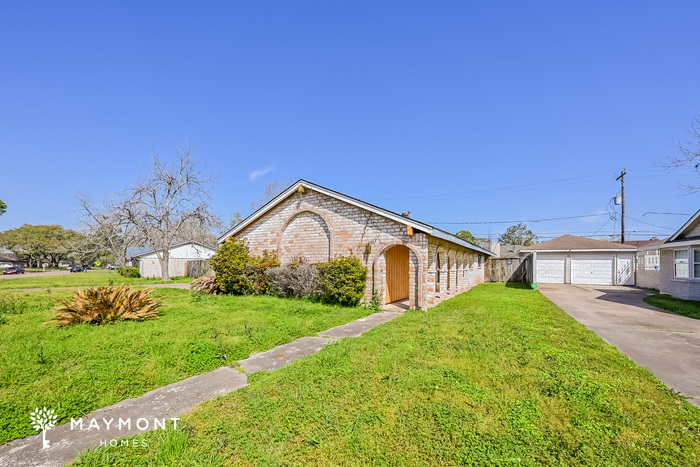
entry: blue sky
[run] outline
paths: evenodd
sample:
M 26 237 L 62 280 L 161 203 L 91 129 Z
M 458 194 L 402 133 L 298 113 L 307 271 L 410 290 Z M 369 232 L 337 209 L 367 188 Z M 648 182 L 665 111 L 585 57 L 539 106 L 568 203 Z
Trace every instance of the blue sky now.
M 700 207 L 700 196 L 686 196 L 676 187 L 679 180 L 692 181 L 689 169 L 668 173 L 658 166 L 685 136 L 693 116 L 700 114 L 699 2 L 415 2 L 238 1 L 220 2 L 38 2 L 5 2 L 0 9 L 0 169 L 3 173 L 0 196 L 10 208 L 0 219 L 0 231 L 26 223 L 76 226 L 75 195 L 81 191 L 98 200 L 131 185 L 153 149 L 164 157 L 174 155 L 173 143 L 188 140 L 202 166 L 220 175 L 213 193 L 219 213 L 226 219 L 236 210 L 246 214 L 269 181 L 305 179 L 398 212 L 411 210 L 413 217 L 453 232 L 465 228 L 480 236 L 498 236 L 509 223 L 476 223 L 602 214 L 620 186 L 615 177 L 626 167 L 627 237 L 634 239 L 673 233 L 688 217 L 649 212 L 692 214 Z M 600 216 L 527 224 L 545 239 L 563 233 L 612 234 L 614 223 Z

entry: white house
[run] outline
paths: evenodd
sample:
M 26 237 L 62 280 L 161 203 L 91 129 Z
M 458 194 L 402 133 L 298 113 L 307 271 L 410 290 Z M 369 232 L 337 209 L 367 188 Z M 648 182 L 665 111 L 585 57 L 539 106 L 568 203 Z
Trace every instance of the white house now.
M 170 246 L 169 251 L 169 276 L 174 277 L 187 275 L 186 266 L 186 261 L 210 259 L 216 251 L 216 248 L 192 241 L 189 241 Z M 161 277 L 161 267 L 155 249 L 133 256 L 133 262 L 138 262 L 138 266 L 142 277 Z
M 550 283 L 592 285 L 635 285 L 635 259 L 636 247 L 627 245 L 571 235 L 564 235 L 554 239 L 527 247 L 520 250 L 520 255 L 532 255 L 533 265 L 533 283 Z

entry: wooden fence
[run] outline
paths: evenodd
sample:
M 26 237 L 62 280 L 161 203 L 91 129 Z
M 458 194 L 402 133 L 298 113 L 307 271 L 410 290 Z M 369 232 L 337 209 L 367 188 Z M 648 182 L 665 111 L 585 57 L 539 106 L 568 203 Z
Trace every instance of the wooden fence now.
M 213 276 L 215 273 L 210 264 L 208 260 L 188 260 L 185 265 L 185 272 L 186 276 L 191 277 L 197 278 L 203 276 Z
M 514 258 L 491 258 L 486 261 L 486 282 L 521 282 L 526 283 L 531 281 L 532 275 L 532 255 L 528 255 L 527 257 L 523 258 L 518 257 Z

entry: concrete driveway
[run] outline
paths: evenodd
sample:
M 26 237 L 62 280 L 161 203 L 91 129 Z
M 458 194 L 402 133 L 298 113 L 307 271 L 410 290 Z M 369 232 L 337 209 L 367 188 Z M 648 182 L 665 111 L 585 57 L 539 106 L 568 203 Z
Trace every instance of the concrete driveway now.
M 612 286 L 582 286 L 551 284 L 542 284 L 537 287 L 540 292 L 575 319 L 589 328 L 608 343 L 616 347 L 636 363 L 648 369 L 671 388 L 685 395 L 695 397 L 688 402 L 700 407 L 700 321 L 665 311 L 648 305 L 641 300 L 650 292 L 632 287 Z

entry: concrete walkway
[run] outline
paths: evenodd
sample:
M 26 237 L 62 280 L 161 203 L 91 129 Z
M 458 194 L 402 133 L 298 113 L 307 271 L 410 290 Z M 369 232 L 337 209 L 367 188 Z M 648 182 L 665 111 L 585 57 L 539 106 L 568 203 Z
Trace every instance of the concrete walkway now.
M 42 449 L 42 434 L 35 435 L 0 445 L 0 467 L 28 466 L 62 466 L 76 457 L 79 452 L 89 447 L 104 445 L 118 438 L 123 438 L 154 429 L 157 422 L 172 426 L 180 415 L 190 410 L 196 405 L 211 398 L 237 390 L 247 385 L 247 375 L 262 370 L 271 371 L 282 367 L 299 358 L 318 352 L 325 345 L 346 337 L 357 337 L 376 326 L 402 316 L 397 312 L 380 312 L 321 332 L 316 336 L 304 337 L 288 344 L 281 345 L 265 352 L 254 354 L 237 363 L 242 371 L 232 367 L 222 367 L 208 373 L 191 377 L 149 392 L 139 397 L 128 399 L 111 406 L 100 409 L 82 418 L 83 430 L 79 426 L 68 423 L 47 430 L 46 437 L 50 444 L 50 448 Z M 130 426 L 126 427 L 126 420 L 130 420 Z M 27 413 L 27 424 L 31 423 Z M 119 420 L 125 421 L 120 427 Z
M 669 387 L 685 395 L 693 397 L 687 401 L 700 407 L 700 330 L 700 320 L 668 312 L 646 304 L 641 300 L 651 292 L 633 287 L 613 286 L 579 286 L 552 284 L 542 284 L 537 288 L 544 295 L 571 316 L 594 332 L 608 343 L 616 347 L 634 362 L 648 369 Z

